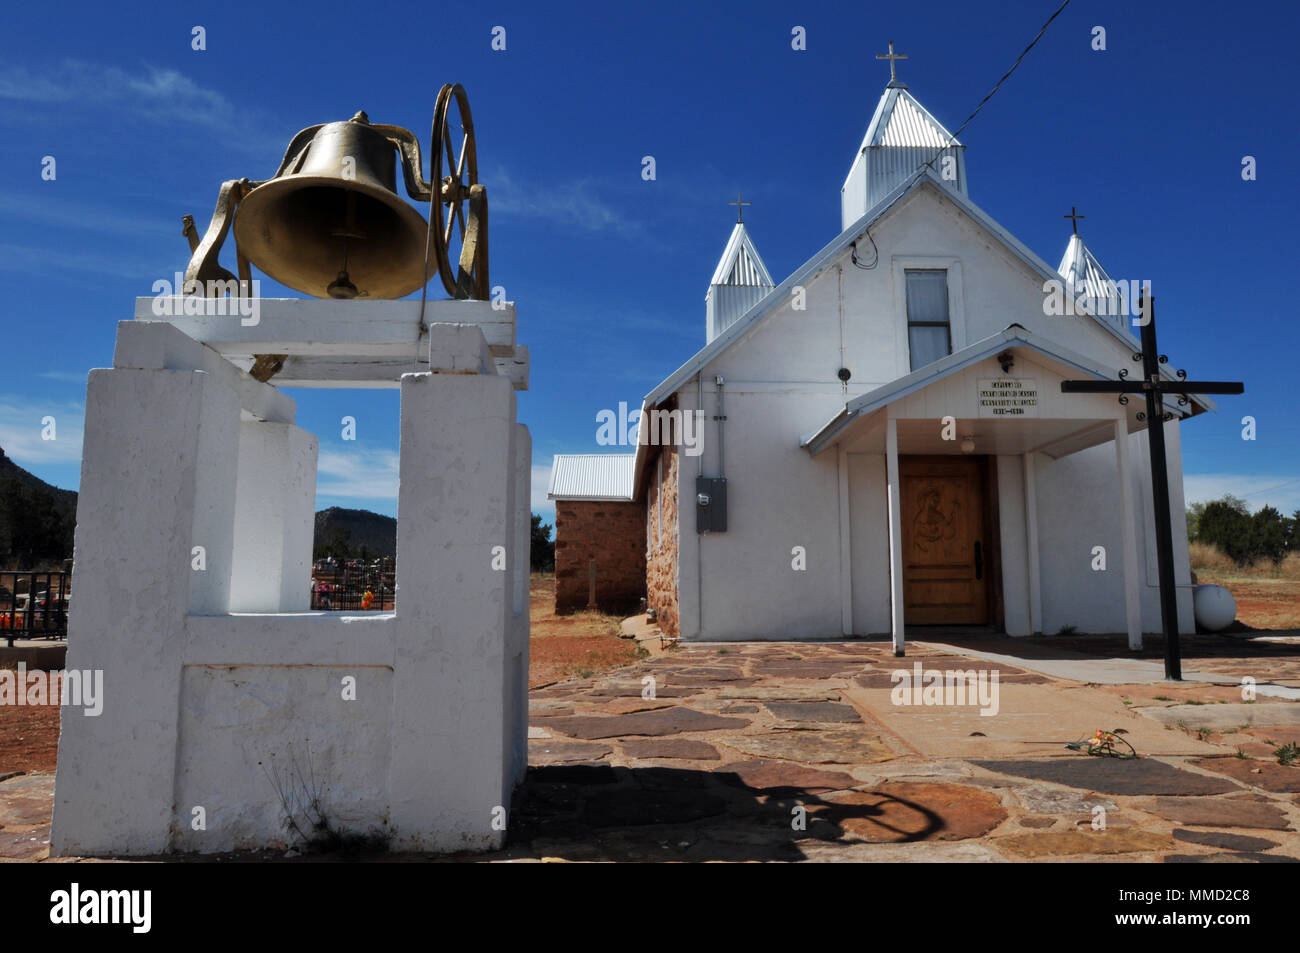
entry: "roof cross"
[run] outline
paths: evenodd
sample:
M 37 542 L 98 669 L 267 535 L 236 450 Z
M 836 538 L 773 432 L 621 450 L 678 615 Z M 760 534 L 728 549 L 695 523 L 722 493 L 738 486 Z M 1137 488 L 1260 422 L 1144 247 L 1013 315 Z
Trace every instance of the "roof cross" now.
M 1077 214 L 1077 210 L 1073 205 L 1072 208 L 1071 213 L 1067 215 L 1063 215 L 1063 218 L 1072 219 L 1073 232 L 1077 235 L 1077 220 L 1086 218 L 1086 216 L 1080 215 Z
M 889 43 L 889 54 L 876 54 L 876 59 L 880 60 L 882 59 L 889 60 L 891 75 L 891 85 L 897 83 L 896 68 L 895 60 L 909 58 L 908 55 L 895 53 L 892 39 Z
M 743 222 L 743 207 L 750 206 L 754 203 L 743 200 L 743 192 L 738 192 L 738 199 L 727 204 L 737 206 L 738 216 L 738 223 Z

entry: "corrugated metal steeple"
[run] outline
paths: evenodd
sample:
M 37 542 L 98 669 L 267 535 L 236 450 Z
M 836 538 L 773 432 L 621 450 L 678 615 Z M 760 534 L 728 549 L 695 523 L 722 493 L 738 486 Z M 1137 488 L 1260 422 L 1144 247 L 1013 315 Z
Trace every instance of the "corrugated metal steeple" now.
M 737 221 L 712 277 L 706 297 L 707 344 L 766 295 L 774 287 L 774 283 L 742 221 Z
M 895 188 L 910 178 L 918 168 L 933 159 L 932 169 L 945 184 L 961 195 L 967 195 L 967 187 L 964 148 L 939 121 L 912 96 L 906 84 L 897 79 L 894 60 L 905 57 L 894 53 L 891 42 L 890 54 L 877 57 L 890 60 L 891 80 L 878 103 L 861 145 L 842 188 L 842 229 L 848 228 Z
M 1073 301 L 1082 301 L 1094 315 L 1107 321 L 1119 329 L 1131 333 L 1127 319 L 1126 288 L 1117 285 L 1076 231 L 1071 236 L 1064 255 L 1057 269 L 1063 280 L 1065 291 Z

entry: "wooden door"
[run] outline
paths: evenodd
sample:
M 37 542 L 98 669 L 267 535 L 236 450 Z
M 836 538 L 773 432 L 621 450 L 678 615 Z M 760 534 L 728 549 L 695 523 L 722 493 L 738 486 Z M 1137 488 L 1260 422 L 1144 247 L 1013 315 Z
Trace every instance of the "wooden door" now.
M 987 624 L 989 620 L 988 576 L 989 572 L 988 543 L 985 531 L 985 493 L 984 462 L 981 457 L 906 457 L 900 459 L 902 552 L 903 559 L 904 621 L 909 624 Z

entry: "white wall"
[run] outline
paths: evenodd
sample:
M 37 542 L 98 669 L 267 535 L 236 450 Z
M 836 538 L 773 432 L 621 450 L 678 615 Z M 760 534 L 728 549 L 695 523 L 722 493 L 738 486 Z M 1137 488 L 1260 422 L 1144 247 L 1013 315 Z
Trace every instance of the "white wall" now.
M 1056 633 L 1064 625 L 1074 625 L 1084 632 L 1126 632 L 1123 574 L 1123 553 L 1114 445 L 1112 441 L 1054 461 L 1041 453 L 1034 457 L 1038 521 L 1043 633 Z M 1101 545 L 1106 549 L 1107 568 L 1104 573 L 1091 571 L 1092 547 Z
M 886 458 L 884 454 L 862 454 L 852 453 L 848 455 L 850 488 L 852 547 L 851 553 L 853 632 L 858 635 L 882 635 L 890 632 L 891 620 L 887 503 Z
M 1036 472 L 1044 632 L 1052 633 L 1069 624 L 1084 632 L 1122 632 L 1126 630 L 1124 594 L 1121 512 L 1116 481 L 1115 443 L 1109 442 L 1055 461 L 1040 454 L 1036 459 Z M 1129 434 L 1131 484 L 1139 514 L 1137 537 L 1140 566 L 1143 632 L 1162 631 L 1147 433 L 1143 431 Z M 1178 423 L 1165 425 L 1180 631 L 1194 632 Z M 1106 548 L 1107 571 L 1092 572 L 1092 547 L 1099 545 Z
M 696 460 L 683 454 L 679 467 L 680 532 L 679 569 L 681 590 L 680 625 L 684 638 L 697 634 L 700 605 L 696 600 L 694 581 L 698 557 L 706 581 L 702 629 L 710 639 L 767 638 L 756 630 L 783 634 L 787 639 L 838 636 L 841 629 L 840 604 L 838 474 L 835 454 L 812 460 L 790 435 L 798 433 L 802 421 L 832 411 L 835 403 L 820 395 L 747 391 L 728 382 L 725 397 L 725 464 L 727 480 L 728 531 L 699 536 L 695 531 L 695 496 Z M 706 475 L 716 475 L 716 423 L 710 420 L 705 428 Z M 802 546 L 806 551 L 807 571 L 792 570 L 792 548 Z M 695 406 L 693 387 L 678 395 L 684 406 Z M 712 417 L 715 394 L 705 392 L 705 407 Z

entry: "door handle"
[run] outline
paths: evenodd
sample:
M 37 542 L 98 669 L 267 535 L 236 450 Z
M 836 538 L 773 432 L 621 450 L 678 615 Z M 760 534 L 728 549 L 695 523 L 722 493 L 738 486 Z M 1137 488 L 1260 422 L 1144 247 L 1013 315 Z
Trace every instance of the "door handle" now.
M 975 578 L 978 580 L 982 579 L 983 573 L 983 562 L 981 542 L 977 540 L 974 544 Z

